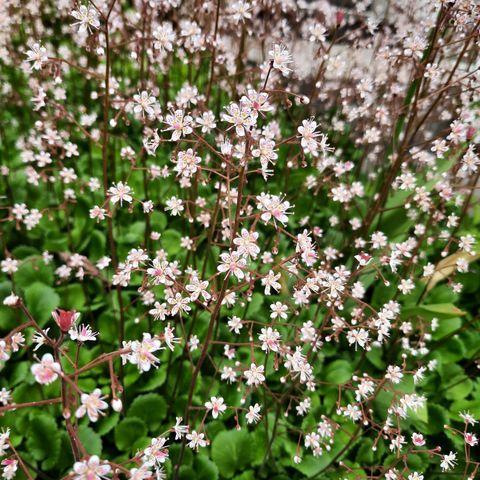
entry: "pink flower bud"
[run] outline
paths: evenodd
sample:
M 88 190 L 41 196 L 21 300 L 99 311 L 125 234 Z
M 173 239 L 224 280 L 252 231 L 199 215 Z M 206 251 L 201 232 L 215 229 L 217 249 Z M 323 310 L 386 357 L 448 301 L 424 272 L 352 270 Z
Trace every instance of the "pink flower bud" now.
M 345 17 L 345 12 L 341 10 L 338 10 L 336 13 L 336 25 L 339 26 L 340 26 L 343 21 Z
M 476 132 L 476 129 L 474 127 L 470 126 L 467 130 L 466 137 L 467 141 L 470 141 L 472 139 Z

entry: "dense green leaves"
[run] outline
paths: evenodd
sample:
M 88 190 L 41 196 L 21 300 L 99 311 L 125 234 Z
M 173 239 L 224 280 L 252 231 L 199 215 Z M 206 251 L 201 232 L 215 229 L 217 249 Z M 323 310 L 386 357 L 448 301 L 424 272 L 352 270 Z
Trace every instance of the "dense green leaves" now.
M 216 465 L 222 477 L 229 478 L 233 477 L 234 473 L 244 468 L 250 464 L 253 454 L 255 448 L 252 439 L 246 431 L 230 430 L 232 431 L 222 431 L 216 436 L 212 444 L 212 458 Z
M 42 327 L 51 317 L 51 312 L 56 308 L 60 306 L 60 297 L 53 288 L 39 282 L 34 282 L 34 283 L 25 288 L 25 297 L 27 306 L 32 315 Z
M 167 413 L 167 405 L 165 400 L 160 395 L 153 393 L 138 396 L 134 399 L 127 413 L 127 417 L 135 417 L 144 421 L 150 431 L 157 431 L 161 422 L 165 417 Z
M 114 432 L 115 444 L 120 451 L 131 451 L 133 448 L 135 443 L 147 434 L 147 427 L 143 421 L 138 418 L 130 417 L 122 420 L 115 428 Z
M 61 441 L 60 434 L 55 418 L 46 414 L 41 413 L 32 416 L 29 423 L 28 431 L 26 436 L 28 449 L 35 460 L 40 461 L 44 470 L 49 470 L 54 466 L 58 459 L 60 452 Z

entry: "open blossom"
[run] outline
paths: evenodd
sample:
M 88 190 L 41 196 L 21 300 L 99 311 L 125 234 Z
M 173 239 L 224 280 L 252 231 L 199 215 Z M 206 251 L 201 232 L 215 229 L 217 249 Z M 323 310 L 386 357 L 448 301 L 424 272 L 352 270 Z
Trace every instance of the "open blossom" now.
M 1 271 L 5 273 L 11 274 L 15 273 L 18 269 L 19 261 L 10 257 L 7 257 L 7 258 L 1 261 L 0 264 Z
M 154 308 L 149 310 L 149 314 L 153 316 L 155 321 L 156 320 L 160 320 L 164 321 L 168 312 L 168 309 L 166 303 L 155 302 L 154 304 Z
M 262 365 L 258 366 L 251 362 L 250 368 L 244 371 L 244 375 L 247 380 L 247 385 L 252 386 L 250 385 L 256 386 L 261 384 L 265 381 L 264 370 L 264 366 Z
M 97 388 L 90 394 L 81 394 L 81 406 L 77 409 L 75 413 L 76 417 L 81 418 L 87 414 L 91 422 L 95 422 L 99 419 L 99 415 L 105 415 L 102 411 L 108 408 L 108 404 L 103 399 L 107 397 L 102 396 L 101 390 Z
M 3 468 L 3 472 L 2 477 L 6 480 L 12 480 L 16 475 L 18 468 L 18 460 L 17 460 L 13 458 L 10 458 L 2 460 L 1 464 Z
M 46 48 L 39 43 L 34 43 L 26 53 L 27 57 L 26 62 L 32 62 L 32 70 L 40 70 L 44 64 L 48 61 L 48 56 Z
M 198 278 L 197 274 L 193 274 L 189 282 L 186 286 L 187 291 L 191 292 L 190 299 L 191 301 L 195 301 L 201 296 L 206 303 L 211 299 L 211 295 L 208 291 L 209 284 L 208 280 L 202 281 Z
M 130 187 L 126 184 L 122 182 L 118 182 L 117 184 L 113 184 L 113 186 L 109 188 L 108 192 L 110 196 L 110 201 L 114 204 L 120 202 L 120 205 L 123 205 L 123 201 L 130 203 L 132 202 L 133 198 L 131 194 L 133 193 Z
M 256 197 L 257 201 L 257 208 L 262 211 L 261 218 L 264 222 L 269 222 L 273 217 L 274 221 L 278 221 L 284 225 L 288 222 L 287 214 L 292 213 L 287 211 L 291 208 L 290 202 L 283 200 L 279 196 L 262 193 L 262 194 Z
M 237 252 L 241 255 L 247 258 L 250 257 L 255 260 L 257 256 L 260 252 L 260 249 L 257 243 L 259 235 L 257 232 L 249 232 L 247 229 L 243 228 L 238 236 L 232 241 L 237 247 Z
M 287 66 L 292 63 L 292 58 L 289 52 L 285 46 L 278 44 L 273 45 L 273 49 L 268 52 L 271 60 L 273 68 L 280 70 L 285 77 L 291 71 Z
M 46 385 L 50 384 L 56 380 L 61 373 L 61 367 L 59 363 L 55 362 L 53 357 L 50 353 L 45 353 L 39 363 L 32 365 L 31 370 L 35 378 L 38 383 Z
M 191 125 L 193 120 L 190 115 L 184 115 L 184 112 L 181 110 L 177 110 L 172 114 L 168 114 L 165 119 L 165 123 L 169 126 L 164 131 L 172 131 L 171 141 L 177 141 L 183 136 L 190 134 L 193 130 Z
M 166 438 L 160 437 L 156 438 L 153 438 L 149 447 L 144 450 L 144 454 L 142 459 L 145 466 L 151 467 L 156 465 L 165 463 L 169 456 L 168 446 L 166 444 Z
M 200 447 L 204 448 L 207 444 L 207 443 L 204 438 L 204 434 L 203 433 L 199 433 L 194 430 L 190 433 L 186 434 L 186 439 L 187 439 L 189 443 L 188 444 L 189 448 L 196 450 Z
M 211 412 L 213 418 L 215 419 L 222 415 L 228 407 L 224 404 L 224 399 L 221 397 L 216 398 L 218 397 L 213 396 L 205 404 L 206 409 Z
M 246 414 L 247 422 L 250 424 L 254 423 L 258 423 L 259 420 L 260 422 L 261 417 L 260 413 L 261 409 L 260 405 L 257 402 L 254 406 L 249 406 L 248 411 Z
M 201 129 L 202 133 L 207 133 L 216 128 L 216 121 L 215 116 L 212 111 L 202 112 L 202 117 L 198 117 L 196 120 L 197 125 L 201 126 L 202 128 Z
M 442 460 L 440 464 L 441 469 L 445 472 L 451 469 L 455 466 L 457 462 L 456 457 L 456 453 L 452 452 L 448 453 L 450 454 L 444 455 L 442 456 Z
M 109 464 L 101 461 L 97 455 L 93 455 L 87 460 L 83 461 L 75 462 L 73 469 L 74 473 L 73 480 L 102 480 L 108 477 L 111 472 L 111 468 Z
M 93 6 L 89 5 L 82 5 L 76 10 L 72 10 L 71 15 L 78 20 L 71 25 L 78 25 L 80 32 L 91 32 L 91 27 L 98 29 L 100 25 L 98 18 L 98 12 Z
M 142 115 L 146 114 L 149 116 L 153 116 L 155 113 L 155 108 L 157 104 L 157 101 L 155 97 L 144 90 L 140 93 L 134 95 L 133 98 L 135 103 L 133 109 L 135 113 L 141 113 Z
M 154 48 L 158 50 L 163 50 L 172 51 L 173 47 L 173 42 L 175 41 L 176 35 L 172 28 L 172 24 L 169 22 L 164 22 L 153 30 L 152 34 L 154 38 Z
M 172 216 L 176 216 L 180 214 L 184 209 L 183 201 L 176 197 L 174 196 L 167 200 L 166 205 L 167 205 L 165 209 L 170 212 Z
M 354 344 L 356 349 L 358 345 L 359 346 L 363 348 L 364 348 L 368 341 L 369 337 L 369 336 L 368 332 L 364 329 L 352 329 L 354 330 L 350 330 L 347 334 L 347 339 L 350 345 Z
M 226 112 L 223 116 L 223 119 L 227 122 L 233 124 L 233 125 L 238 136 L 242 137 L 245 136 L 245 132 L 255 125 L 257 115 L 255 111 L 244 105 L 239 105 L 235 103 L 232 103 L 226 107 L 225 106 Z
M 245 105 L 250 108 L 258 112 L 269 112 L 273 110 L 273 106 L 269 104 L 268 99 L 268 93 L 264 92 L 259 93 L 253 89 L 247 89 L 247 95 L 242 96 L 240 101 L 242 105 Z
M 80 342 L 91 341 L 95 341 L 98 333 L 93 331 L 89 325 L 80 325 L 78 326 L 73 326 L 68 332 L 72 340 L 76 340 Z
M 476 446 L 478 443 L 478 439 L 476 435 L 472 433 L 468 432 L 464 434 L 465 443 L 471 446 Z
M 245 275 L 244 271 L 243 271 L 246 267 L 246 260 L 240 256 L 240 252 L 234 251 L 232 252 L 225 252 L 220 254 L 221 264 L 217 268 L 218 271 L 223 273 L 224 272 L 231 273 L 239 279 L 243 279 Z
M 175 170 L 177 174 L 189 178 L 193 176 L 198 170 L 198 166 L 201 162 L 201 158 L 195 154 L 195 152 L 191 148 L 186 151 L 182 151 L 178 153 L 177 157 L 177 161 L 175 166 Z
M 156 367 L 159 362 L 158 358 L 153 353 L 162 349 L 160 340 L 152 336 L 148 333 L 144 333 L 142 341 L 124 342 L 124 348 L 131 348 L 131 353 L 122 354 L 122 358 L 124 362 L 128 361 L 133 364 L 138 366 L 139 372 L 146 372 L 150 370 L 152 365 Z
M 259 339 L 262 343 L 262 350 L 269 352 L 269 351 L 278 352 L 280 343 L 280 333 L 276 330 L 272 329 L 271 327 L 261 328 L 261 334 L 259 335 Z

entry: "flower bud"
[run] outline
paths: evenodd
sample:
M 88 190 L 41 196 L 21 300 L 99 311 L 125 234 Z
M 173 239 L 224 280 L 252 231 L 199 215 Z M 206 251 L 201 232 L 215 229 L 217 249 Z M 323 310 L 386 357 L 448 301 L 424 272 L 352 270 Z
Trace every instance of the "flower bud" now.
M 122 410 L 123 406 L 123 405 L 122 401 L 118 398 L 113 398 L 111 402 L 112 409 L 117 412 L 119 412 Z
M 341 10 L 338 10 L 336 13 L 336 25 L 339 26 L 340 26 L 343 21 L 343 20 L 345 16 L 345 12 Z
M 60 309 L 57 309 L 52 312 L 52 316 L 62 332 L 66 333 L 75 324 L 81 314 L 73 310 L 74 311 L 68 311 Z

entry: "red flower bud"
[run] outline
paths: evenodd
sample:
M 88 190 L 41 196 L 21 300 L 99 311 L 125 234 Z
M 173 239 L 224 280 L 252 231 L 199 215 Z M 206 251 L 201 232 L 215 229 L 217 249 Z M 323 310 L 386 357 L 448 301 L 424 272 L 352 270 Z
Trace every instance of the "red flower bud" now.
M 62 332 L 66 333 L 75 323 L 78 319 L 81 314 L 73 310 L 74 311 L 68 311 L 60 309 L 57 309 L 52 312 L 52 316 Z
M 336 25 L 339 26 L 343 21 L 345 17 L 345 12 L 341 10 L 338 10 L 336 13 Z
M 473 137 L 476 131 L 476 129 L 474 127 L 470 126 L 467 130 L 466 137 L 467 141 L 470 141 Z

